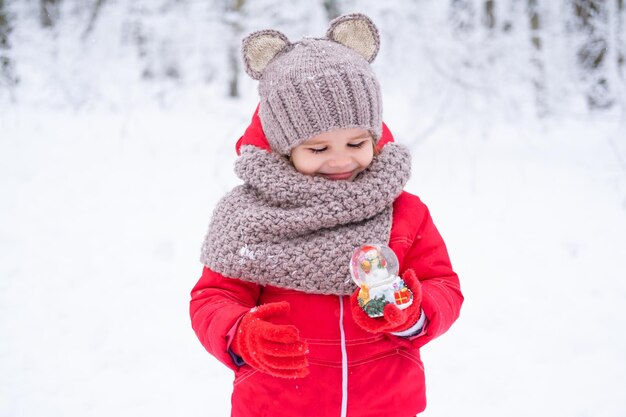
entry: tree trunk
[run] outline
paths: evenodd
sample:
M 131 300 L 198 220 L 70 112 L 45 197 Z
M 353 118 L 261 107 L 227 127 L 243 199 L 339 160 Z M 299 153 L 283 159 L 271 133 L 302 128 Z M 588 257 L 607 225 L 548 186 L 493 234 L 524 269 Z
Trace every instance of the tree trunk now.
M 148 32 L 145 27 L 145 23 L 143 19 L 149 9 L 145 2 L 134 1 L 128 3 L 128 40 L 136 49 L 140 67 L 141 78 L 145 80 L 149 80 L 154 78 L 156 74 L 153 57 L 150 53 Z
M 12 29 L 10 24 L 9 15 L 6 9 L 4 0 L 0 0 L 0 87 L 6 86 L 10 88 L 15 86 L 18 81 L 14 73 L 14 66 L 10 54 L 11 45 L 9 37 Z
M 587 83 L 587 103 L 590 109 L 600 109 L 610 107 L 613 102 L 609 84 L 605 73 L 606 69 L 607 41 L 606 36 L 608 20 L 607 15 L 606 0 L 575 0 L 574 9 L 579 29 L 586 37 L 577 53 L 578 63 L 583 72 L 583 77 Z
M 228 49 L 228 65 L 229 69 L 228 94 L 229 97 L 239 97 L 239 84 L 238 84 L 240 68 L 240 41 L 242 36 L 243 28 L 242 22 L 243 18 L 243 11 L 245 4 L 245 0 L 232 0 L 226 9 L 225 21 L 230 30 L 231 36 L 231 40 Z
M 527 13 L 529 21 L 531 50 L 531 62 L 534 72 L 532 80 L 534 91 L 536 112 L 539 117 L 544 117 L 549 113 L 549 109 L 546 90 L 546 73 L 543 52 L 543 43 L 541 35 L 542 27 L 542 21 L 538 6 L 538 0 L 527 0 Z
M 496 25 L 495 8 L 495 0 L 485 0 L 484 5 L 483 23 L 486 28 L 490 31 L 494 29 Z
M 620 76 L 622 80 L 626 81 L 626 76 L 624 73 L 625 69 L 624 69 L 626 58 L 626 32 L 625 22 L 626 18 L 625 1 L 623 0 L 616 0 L 617 6 L 617 18 L 616 16 L 617 26 L 616 30 L 617 36 L 617 53 L 618 71 Z
M 83 40 L 87 38 L 93 30 L 99 14 L 100 10 L 102 6 L 106 0 L 97 0 L 93 7 L 91 12 L 89 21 L 82 35 Z
M 338 4 L 338 0 L 324 0 L 323 3 L 324 8 L 326 12 L 328 20 L 332 20 L 340 15 L 340 9 Z
M 52 28 L 56 23 L 59 17 L 59 4 L 61 0 L 40 0 L 40 22 L 43 28 Z

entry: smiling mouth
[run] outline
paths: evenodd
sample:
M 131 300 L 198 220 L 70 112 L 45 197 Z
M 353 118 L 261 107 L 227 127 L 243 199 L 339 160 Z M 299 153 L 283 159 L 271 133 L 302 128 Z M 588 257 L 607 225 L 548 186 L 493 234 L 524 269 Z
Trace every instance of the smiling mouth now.
M 323 176 L 328 179 L 335 180 L 345 180 L 351 178 L 353 175 L 354 171 L 350 171 L 350 172 L 339 173 L 329 174 L 320 174 Z

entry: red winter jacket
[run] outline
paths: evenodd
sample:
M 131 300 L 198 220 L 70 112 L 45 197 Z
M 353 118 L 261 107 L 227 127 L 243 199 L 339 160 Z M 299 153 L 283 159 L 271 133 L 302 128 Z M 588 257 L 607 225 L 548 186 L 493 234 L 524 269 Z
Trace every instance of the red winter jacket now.
M 191 293 L 190 313 L 194 330 L 206 350 L 235 372 L 232 408 L 232 417 L 280 417 L 321 416 L 378 417 L 383 416 L 408 417 L 424 410 L 426 404 L 423 366 L 420 357 L 419 348 L 448 330 L 458 316 L 463 299 L 457 275 L 452 269 L 445 245 L 432 220 L 427 208 L 418 197 L 404 191 L 393 204 L 393 222 L 389 245 L 398 257 L 401 274 L 411 267 L 421 281 L 423 294 L 422 308 L 428 322 L 419 336 L 407 338 L 386 334 L 371 334 L 358 327 L 352 319 L 349 296 L 319 295 L 251 283 L 223 276 L 205 267 L 201 277 Z M 292 306 L 288 315 L 273 321 L 280 324 L 294 324 L 309 347 L 310 374 L 306 378 L 292 379 L 276 378 L 255 370 L 247 365 L 237 366 L 228 352 L 229 343 L 228 336 L 241 317 L 255 305 L 285 300 Z M 267 146 L 255 113 L 255 119 L 237 145 L 252 143 L 263 147 Z M 347 362 L 347 384 L 342 384 L 342 361 Z M 389 130 L 385 129 L 382 143 L 392 140 Z

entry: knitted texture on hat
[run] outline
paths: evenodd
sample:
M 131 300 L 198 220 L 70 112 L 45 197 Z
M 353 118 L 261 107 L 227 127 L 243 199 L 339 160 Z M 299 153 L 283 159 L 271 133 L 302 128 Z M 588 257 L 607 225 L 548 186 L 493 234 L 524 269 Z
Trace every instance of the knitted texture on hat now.
M 291 149 L 312 136 L 338 128 L 361 128 L 369 131 L 376 141 L 380 138 L 382 125 L 382 103 L 379 84 L 367 60 L 357 52 L 336 42 L 325 39 L 304 39 L 287 47 L 267 65 L 259 82 L 260 107 L 259 114 L 264 131 L 273 150 L 284 155 L 288 154 Z
M 351 294 L 357 286 L 350 280 L 349 268 L 350 258 L 355 248 L 365 243 L 387 244 L 391 230 L 393 202 L 401 192 L 410 175 L 410 153 L 404 146 L 389 142 L 366 169 L 353 181 L 335 181 L 320 177 L 307 176 L 297 172 L 286 157 L 250 146 L 244 146 L 235 166 L 236 173 L 245 183 L 236 187 L 219 202 L 214 212 L 202 247 L 201 260 L 207 267 L 226 276 L 266 285 L 270 285 L 312 293 L 346 295 Z

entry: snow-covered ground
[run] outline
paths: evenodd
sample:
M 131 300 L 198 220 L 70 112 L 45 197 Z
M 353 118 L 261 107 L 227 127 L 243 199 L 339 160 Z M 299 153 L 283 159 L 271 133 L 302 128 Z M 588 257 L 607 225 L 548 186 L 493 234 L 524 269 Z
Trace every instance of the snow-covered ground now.
M 238 181 L 232 171 L 234 145 L 251 117 L 255 101 L 210 100 L 200 91 L 195 98 L 173 106 L 136 105 L 129 109 L 56 110 L 31 106 L 6 107 L 0 115 L 0 416 L 228 416 L 232 374 L 204 351 L 190 327 L 187 309 L 190 289 L 200 275 L 199 248 L 214 203 Z M 460 319 L 449 333 L 423 348 L 430 404 L 424 416 L 537 416 L 626 417 L 626 167 L 622 153 L 626 127 L 609 116 L 579 118 L 525 123 L 442 123 L 414 145 L 414 172 L 407 189 L 424 199 L 445 239 L 467 298 Z M 413 140 L 412 116 L 387 100 L 387 121 L 399 142 Z

